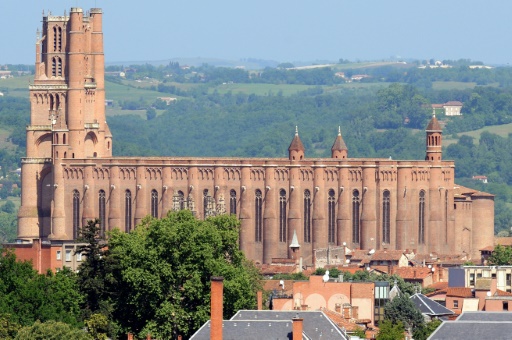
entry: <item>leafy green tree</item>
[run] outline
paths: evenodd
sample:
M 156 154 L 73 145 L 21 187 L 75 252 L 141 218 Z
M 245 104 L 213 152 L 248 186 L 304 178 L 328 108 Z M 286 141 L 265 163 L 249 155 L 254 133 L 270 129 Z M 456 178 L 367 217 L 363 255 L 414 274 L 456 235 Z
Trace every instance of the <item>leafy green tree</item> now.
M 416 340 L 426 340 L 442 323 L 442 321 L 438 319 L 435 319 L 416 329 L 413 334 L 413 338 Z
M 420 311 L 416 307 L 407 294 L 401 294 L 396 297 L 385 305 L 384 309 L 385 315 L 385 319 L 390 321 L 395 324 L 400 322 L 411 327 L 413 331 L 424 326 L 424 319 Z
M 110 235 L 108 245 L 109 249 L 104 258 L 112 258 L 112 274 L 114 278 L 109 284 L 108 290 L 115 288 L 119 294 L 112 296 L 114 305 L 113 316 L 123 329 L 144 336 L 149 333 L 160 338 L 175 338 L 179 334 L 187 338 L 209 318 L 210 284 L 210 276 L 224 276 L 224 315 L 228 318 L 240 309 L 255 308 L 256 292 L 261 286 L 257 269 L 245 257 L 238 247 L 239 221 L 233 216 L 224 215 L 210 218 L 204 221 L 197 220 L 190 211 L 181 211 L 170 215 L 160 220 L 147 217 L 132 233 L 125 233 L 115 230 Z
M 105 315 L 98 313 L 91 315 L 91 317 L 84 322 L 88 333 L 96 340 L 107 340 L 107 334 L 109 325 L 109 321 Z
M 71 339 L 76 340 L 94 340 L 91 336 L 81 329 L 74 328 L 68 324 L 51 320 L 43 323 L 36 321 L 33 325 L 24 327 L 19 330 L 14 340 L 46 340 L 50 339 L 55 340 L 67 340 Z
M 378 340 L 401 340 L 405 339 L 405 327 L 401 321 L 393 322 L 390 320 L 383 320 L 379 325 L 379 332 L 376 338 Z
M 17 323 L 12 320 L 12 318 L 11 314 L 0 314 L 0 339 L 6 339 L 8 340 L 13 339 L 16 335 L 18 331 L 21 326 Z
M 2 206 L 0 209 L 3 212 L 7 212 L 5 213 L 11 214 L 15 212 L 15 206 L 13 202 L 9 200 L 7 200 Z
M 154 119 L 157 115 L 157 113 L 155 109 L 151 107 L 146 110 L 146 114 L 147 120 L 151 120 Z
M 498 244 L 494 249 L 494 250 L 491 255 L 488 259 L 488 263 L 491 265 L 511 265 L 512 263 L 512 247 L 508 246 L 503 246 Z

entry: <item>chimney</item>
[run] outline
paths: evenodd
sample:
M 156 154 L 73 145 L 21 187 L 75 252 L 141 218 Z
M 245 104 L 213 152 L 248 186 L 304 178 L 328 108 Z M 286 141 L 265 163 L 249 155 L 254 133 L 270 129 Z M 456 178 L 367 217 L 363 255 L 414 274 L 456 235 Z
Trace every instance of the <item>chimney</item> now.
M 147 340 L 151 340 L 151 336 L 148 332 L 146 339 Z
M 210 338 L 212 340 L 222 340 L 223 336 L 223 277 L 217 277 L 211 276 L 211 315 Z
M 262 291 L 257 291 L 257 310 L 262 310 Z
M 303 336 L 302 337 L 303 331 L 303 318 L 299 318 L 297 313 L 295 318 L 292 319 L 293 323 L 292 334 L 292 340 L 302 340 Z
M 129 340 L 133 340 L 133 334 L 132 333 L 128 333 L 127 335 L 127 339 Z

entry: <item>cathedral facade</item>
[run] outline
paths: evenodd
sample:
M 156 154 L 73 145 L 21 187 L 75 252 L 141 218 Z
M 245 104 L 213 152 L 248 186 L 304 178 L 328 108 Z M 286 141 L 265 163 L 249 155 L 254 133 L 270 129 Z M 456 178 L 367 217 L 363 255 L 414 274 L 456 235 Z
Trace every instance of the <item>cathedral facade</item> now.
M 306 264 L 312 263 L 313 249 L 344 245 L 350 248 L 371 249 L 416 249 L 417 253 L 466 254 L 470 257 L 479 257 L 479 249 L 493 245 L 494 223 L 494 199 L 492 195 L 458 186 L 454 182 L 455 162 L 442 160 L 442 128 L 434 116 L 426 129 L 426 160 L 402 161 L 387 159 L 350 158 L 340 130 L 334 140 L 331 158 L 308 158 L 297 131 L 290 145 L 288 158 L 256 158 L 112 157 L 112 137 L 105 118 L 105 98 L 102 11 L 96 7 L 85 13 L 79 8 L 72 8 L 68 16 L 43 16 L 42 32 L 36 43 L 35 80 L 30 86 L 31 116 L 27 132 L 27 155 L 22 160 L 22 199 L 18 219 L 18 239 L 28 243 L 38 240 L 54 242 L 68 242 L 76 239 L 78 230 L 88 220 L 99 218 L 102 232 L 117 228 L 129 232 L 146 216 L 163 217 L 170 211 L 189 209 L 200 219 L 219 214 L 235 214 L 241 221 L 240 246 L 248 258 L 260 263 L 271 263 L 273 258 L 303 258 Z M 297 243 L 290 247 L 295 234 Z

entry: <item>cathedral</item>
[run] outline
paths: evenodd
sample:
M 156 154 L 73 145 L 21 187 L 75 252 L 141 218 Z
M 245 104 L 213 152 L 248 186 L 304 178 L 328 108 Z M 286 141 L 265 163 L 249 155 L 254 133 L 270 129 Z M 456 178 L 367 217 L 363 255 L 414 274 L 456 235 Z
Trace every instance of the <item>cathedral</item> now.
M 434 116 L 426 128 L 426 156 L 424 160 L 403 161 L 390 159 L 350 158 L 340 130 L 334 134 L 331 158 L 308 158 L 297 129 L 290 144 L 288 158 L 133 157 L 112 157 L 113 137 L 106 123 L 102 10 L 95 7 L 85 13 L 81 8 L 72 8 L 69 14 L 61 16 L 43 15 L 42 30 L 38 35 L 35 47 L 35 78 L 30 87 L 31 117 L 27 129 L 27 155 L 22 160 L 22 190 L 21 205 L 18 215 L 18 238 L 20 243 L 44 242 L 54 244 L 75 241 L 79 228 L 89 220 L 99 218 L 102 233 L 117 227 L 129 233 L 145 216 L 161 217 L 172 211 L 190 209 L 200 220 L 219 214 L 233 214 L 241 220 L 240 247 L 248 258 L 258 263 L 270 263 L 277 258 L 302 258 L 305 264 L 312 264 L 314 249 L 345 245 L 352 249 L 412 249 L 421 254 L 465 254 L 470 258 L 479 258 L 479 250 L 493 245 L 494 227 L 494 199 L 492 195 L 456 185 L 454 177 L 455 162 L 442 159 L 442 127 Z

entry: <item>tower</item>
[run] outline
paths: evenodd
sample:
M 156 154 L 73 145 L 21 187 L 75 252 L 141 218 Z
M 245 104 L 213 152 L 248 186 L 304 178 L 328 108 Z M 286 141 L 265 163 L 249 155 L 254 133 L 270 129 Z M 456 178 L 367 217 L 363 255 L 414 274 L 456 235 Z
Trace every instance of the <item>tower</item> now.
M 30 124 L 27 128 L 27 157 L 22 159 L 22 201 L 18 216 L 18 238 L 23 239 L 42 237 L 46 235 L 61 239 L 72 239 L 73 235 L 66 232 L 64 201 L 72 197 L 65 197 L 62 168 L 62 159 L 79 159 L 112 157 L 112 138 L 105 119 L 104 59 L 103 48 L 102 17 L 101 9 L 94 8 L 85 16 L 81 8 L 71 8 L 70 15 L 54 16 L 50 13 L 43 17 L 41 36 L 37 35 L 36 46 L 36 58 L 34 82 L 29 86 L 31 106 Z
M 294 137 L 288 149 L 289 153 L 289 160 L 294 161 L 299 161 L 304 159 L 305 148 L 304 147 L 299 137 L 298 131 L 298 127 L 296 126 L 295 136 Z
M 425 160 L 435 162 L 440 162 L 442 159 L 442 127 L 437 119 L 434 114 L 428 125 L 426 129 L 426 139 L 427 137 L 426 144 L 427 148 L 426 149 L 426 156 Z
M 341 132 L 341 127 L 339 127 L 338 132 L 338 134 L 335 140 L 331 149 L 331 157 L 334 158 L 340 159 L 344 159 L 348 158 L 348 149 L 342 137 Z

